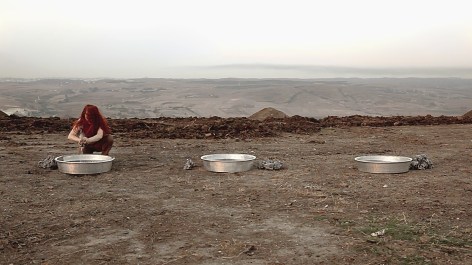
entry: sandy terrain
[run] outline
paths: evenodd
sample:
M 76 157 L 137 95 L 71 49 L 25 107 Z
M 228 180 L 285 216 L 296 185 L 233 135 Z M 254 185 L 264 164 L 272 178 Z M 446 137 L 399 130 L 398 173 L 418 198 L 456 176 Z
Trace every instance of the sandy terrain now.
M 116 159 L 110 172 L 98 175 L 72 176 L 54 170 L 41 168 L 36 164 L 49 154 L 60 155 L 77 153 L 77 147 L 66 140 L 70 120 L 51 119 L 1 118 L 0 153 L 0 194 L 2 198 L 0 221 L 0 264 L 472 264 L 472 258 L 472 186 L 470 161 L 472 157 L 471 119 L 463 118 L 406 117 L 392 121 L 387 118 L 350 117 L 318 121 L 300 118 L 259 122 L 242 119 L 208 119 L 112 120 L 116 141 L 111 153 Z M 365 154 L 383 154 L 413 156 L 425 153 L 434 163 L 434 169 L 409 171 L 403 174 L 372 174 L 359 172 L 353 157 Z M 221 153 L 253 153 L 259 160 L 278 159 L 284 163 L 285 169 L 275 171 L 254 169 L 237 174 L 206 172 L 199 158 L 202 154 Z M 189 171 L 182 168 L 189 157 L 198 165 Z M 375 237 L 370 234 L 386 228 L 384 236 Z M 407 123 L 427 125 L 402 126 Z M 287 132 L 287 128 L 297 128 L 292 132 Z
M 170 79 L 84 80 L 51 79 L 41 80 L 3 80 L 0 84 L 0 109 L 10 114 L 16 111 L 30 116 L 51 117 L 77 117 L 84 104 L 95 104 L 109 117 L 118 118 L 191 117 L 208 117 L 212 116 L 227 117 L 246 117 L 266 107 L 273 107 L 282 111 L 290 116 L 296 115 L 319 118 L 330 116 L 367 115 L 387 116 L 392 115 L 461 115 L 470 110 L 470 103 L 472 99 L 472 79 L 434 78 L 385 78 L 359 79 L 350 79 Z

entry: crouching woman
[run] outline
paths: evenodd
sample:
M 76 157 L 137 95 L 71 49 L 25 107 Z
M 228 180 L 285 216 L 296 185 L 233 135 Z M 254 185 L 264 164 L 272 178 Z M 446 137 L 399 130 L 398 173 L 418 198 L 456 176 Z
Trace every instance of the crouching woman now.
M 83 110 L 79 119 L 73 123 L 72 128 L 67 139 L 77 142 L 80 148 L 80 153 L 85 154 L 93 154 L 93 152 L 101 152 L 102 155 L 108 155 L 113 145 L 113 138 L 111 134 L 111 130 L 106 119 L 102 115 L 97 107 L 93 105 L 86 105 Z

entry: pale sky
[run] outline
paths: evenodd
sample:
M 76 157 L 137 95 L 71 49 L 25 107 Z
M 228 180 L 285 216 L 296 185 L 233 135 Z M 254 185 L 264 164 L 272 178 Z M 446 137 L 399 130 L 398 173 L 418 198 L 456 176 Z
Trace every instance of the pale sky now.
M 371 68 L 437 67 L 472 68 L 472 18 L 469 0 L 299 0 L 130 0 L 84 0 L 78 1 L 56 0 L 0 0 L 0 77 L 40 78 L 45 77 L 71 77 L 84 78 L 107 77 L 122 78 L 155 77 L 187 78 L 240 77 L 229 68 L 223 73 L 210 72 L 212 66 L 242 65 L 329 66 Z

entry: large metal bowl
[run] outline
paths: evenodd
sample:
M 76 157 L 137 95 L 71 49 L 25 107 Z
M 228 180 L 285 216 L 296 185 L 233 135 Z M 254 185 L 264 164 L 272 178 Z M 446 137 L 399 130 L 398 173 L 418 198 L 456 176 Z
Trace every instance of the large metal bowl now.
M 363 172 L 374 173 L 404 173 L 409 171 L 410 166 L 412 158 L 408 157 L 398 156 L 374 155 L 376 156 L 364 156 L 356 157 L 354 161 L 357 161 L 357 166 L 359 170 Z
M 58 166 L 59 171 L 68 174 L 75 174 L 79 175 L 84 174 L 97 174 L 107 172 L 111 170 L 112 164 L 114 157 L 104 155 L 86 154 L 79 154 L 77 155 L 69 155 L 56 157 L 55 160 Z
M 253 167 L 253 163 L 256 158 L 255 156 L 246 154 L 212 154 L 208 155 L 205 155 L 201 157 L 202 162 L 203 160 L 203 165 L 206 170 L 214 172 L 226 172 L 233 173 L 247 171 Z

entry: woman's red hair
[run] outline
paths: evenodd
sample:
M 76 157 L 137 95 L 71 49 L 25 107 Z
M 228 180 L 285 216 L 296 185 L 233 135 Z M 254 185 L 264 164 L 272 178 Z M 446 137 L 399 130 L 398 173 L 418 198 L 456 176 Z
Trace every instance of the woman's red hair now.
M 86 105 L 83 110 L 79 119 L 73 123 L 73 127 L 82 127 L 84 134 L 88 137 L 95 135 L 99 127 L 102 129 L 105 135 L 111 134 L 111 130 L 106 119 L 103 116 L 95 105 Z M 85 117 L 87 113 L 91 122 L 92 120 L 91 124 L 87 123 Z

